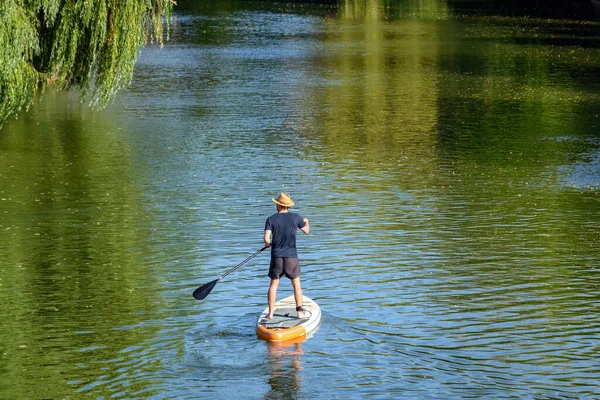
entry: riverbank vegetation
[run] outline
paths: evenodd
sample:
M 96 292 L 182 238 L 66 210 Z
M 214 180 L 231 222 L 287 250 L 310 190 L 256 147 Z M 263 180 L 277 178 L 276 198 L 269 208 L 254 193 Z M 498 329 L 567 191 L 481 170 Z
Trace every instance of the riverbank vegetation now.
M 83 98 L 89 100 L 92 105 L 106 104 L 117 91 L 131 81 L 134 66 L 139 48 L 147 43 L 161 44 L 168 33 L 168 27 L 174 0 L 140 0 L 121 2 L 110 0 L 82 1 L 50 0 L 25 1 L 21 0 L 5 0 L 0 3 L 0 95 L 0 125 L 13 113 L 30 105 L 39 87 L 50 84 L 62 89 L 74 88 L 83 90 Z

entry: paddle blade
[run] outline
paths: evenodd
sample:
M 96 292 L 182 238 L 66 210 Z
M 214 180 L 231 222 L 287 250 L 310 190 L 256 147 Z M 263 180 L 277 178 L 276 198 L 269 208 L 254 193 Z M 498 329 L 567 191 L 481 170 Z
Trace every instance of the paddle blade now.
M 220 279 L 216 279 L 204 285 L 203 285 L 195 290 L 193 293 L 193 297 L 198 300 L 202 300 L 207 297 L 219 280 Z

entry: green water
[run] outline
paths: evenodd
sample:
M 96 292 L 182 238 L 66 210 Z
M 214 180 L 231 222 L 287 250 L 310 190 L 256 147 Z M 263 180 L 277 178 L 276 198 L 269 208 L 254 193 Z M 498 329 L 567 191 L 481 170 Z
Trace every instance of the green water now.
M 600 218 L 600 27 L 599 22 L 495 16 L 435 1 L 422 3 L 408 2 L 387 9 L 376 2 L 351 2 L 330 6 L 211 3 L 210 7 L 181 7 L 175 16 L 171 41 L 161 49 L 149 47 L 142 51 L 133 82 L 106 110 L 92 111 L 73 93 L 50 92 L 0 130 L 0 399 L 117 398 L 445 398 L 592 398 L 599 392 Z M 311 220 L 311 235 L 299 237 L 304 292 L 320 304 L 324 321 L 314 337 L 301 344 L 277 347 L 256 339 L 253 324 L 266 305 L 268 254 L 263 254 L 218 284 L 205 302 L 195 302 L 190 293 L 261 248 L 265 218 L 275 211 L 271 199 L 280 191 L 290 192 L 297 204 L 296 211 Z M 279 298 L 292 294 L 287 281 L 280 284 Z

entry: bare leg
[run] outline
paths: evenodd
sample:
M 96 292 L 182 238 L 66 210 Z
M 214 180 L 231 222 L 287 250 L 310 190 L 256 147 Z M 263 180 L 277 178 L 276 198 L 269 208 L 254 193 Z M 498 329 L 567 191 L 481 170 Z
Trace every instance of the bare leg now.
M 292 280 L 291 281 L 294 292 L 294 296 L 297 308 L 303 305 L 303 297 L 300 280 L 300 277 L 299 277 Z M 303 313 L 298 313 L 298 317 L 302 318 L 304 316 Z
M 268 292 L 268 305 L 269 309 L 267 318 L 269 319 L 273 318 L 273 315 L 275 310 L 275 306 L 277 291 L 279 283 L 279 279 L 271 279 L 271 281 Z

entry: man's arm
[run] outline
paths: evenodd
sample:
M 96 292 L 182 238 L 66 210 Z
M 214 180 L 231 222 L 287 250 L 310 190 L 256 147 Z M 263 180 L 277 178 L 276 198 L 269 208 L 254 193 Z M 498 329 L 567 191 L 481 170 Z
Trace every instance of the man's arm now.
M 310 229 L 309 222 L 307 218 L 305 218 L 302 220 L 306 223 L 305 224 L 302 228 L 300 228 L 303 233 L 308 234 Z
M 269 230 L 265 230 L 264 235 L 264 239 L 265 247 L 270 247 L 271 245 L 271 231 Z

